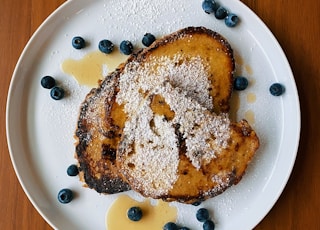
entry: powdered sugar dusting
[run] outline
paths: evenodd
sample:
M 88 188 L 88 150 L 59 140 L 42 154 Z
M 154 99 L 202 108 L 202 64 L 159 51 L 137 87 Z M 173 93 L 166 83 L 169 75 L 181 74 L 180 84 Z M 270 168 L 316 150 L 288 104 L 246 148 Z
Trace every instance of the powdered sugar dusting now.
M 147 184 L 149 187 L 146 191 L 146 195 L 154 194 L 159 195 L 163 194 L 170 190 L 177 178 L 177 170 L 179 161 L 179 157 L 177 145 L 177 137 L 175 136 L 174 129 L 169 123 L 165 122 L 162 116 L 154 115 L 150 107 L 150 99 L 146 99 L 143 103 L 136 114 L 132 116 L 130 120 L 127 121 L 124 131 L 125 138 L 129 140 L 125 140 L 128 145 L 126 149 L 127 152 L 131 152 L 130 145 L 134 140 L 134 148 L 135 152 L 125 163 L 130 167 L 134 166 L 134 170 L 132 170 L 132 176 L 138 181 L 137 185 L 143 186 Z M 150 122 L 152 119 L 154 123 L 154 128 L 150 128 Z
M 201 106 L 198 102 L 187 96 L 187 93 L 179 88 L 174 88 L 167 80 L 163 84 L 158 86 L 155 90 L 155 94 L 159 94 L 163 96 L 170 107 L 175 113 L 175 117 L 172 121 L 168 121 L 170 124 L 180 124 L 179 131 L 185 139 L 187 150 L 186 154 L 194 166 L 198 169 L 204 164 L 209 163 L 216 155 L 220 148 L 224 148 L 227 146 L 227 142 L 230 136 L 229 129 L 230 120 L 226 114 L 218 115 L 211 113 L 205 108 Z
M 162 31 L 160 32 L 164 34 L 168 34 L 182 27 L 184 23 L 182 17 L 175 17 L 175 20 L 167 20 L 167 17 L 174 12 L 178 11 L 181 12 L 185 11 L 185 3 L 181 3 L 174 1 L 153 1 L 152 4 L 147 0 L 129 1 L 109 0 L 107 4 L 104 5 L 105 10 L 105 14 L 99 19 L 103 22 L 107 22 L 115 18 L 117 18 L 118 23 L 110 24 L 107 25 L 111 27 L 111 31 L 119 31 L 123 34 L 127 34 L 127 38 L 134 42 L 138 42 L 137 38 L 141 39 L 141 33 L 147 32 L 149 30 L 153 32 Z M 113 10 L 108 9 L 110 5 L 114 6 Z M 123 25 L 127 25 L 119 27 L 118 24 Z M 126 12 L 124 13 L 118 13 L 120 12 Z
M 208 196 L 212 196 L 212 194 L 216 194 L 221 192 L 222 191 L 223 191 L 230 186 L 230 177 L 228 173 L 223 171 L 222 171 L 217 174 L 213 175 L 212 180 L 216 185 L 210 190 L 208 191 L 203 195 Z
M 154 88 L 158 85 L 163 82 L 166 77 L 174 87 L 178 87 L 185 91 L 187 96 L 193 98 L 207 109 L 212 110 L 213 108 L 212 98 L 209 94 L 209 90 L 211 83 L 208 78 L 207 73 L 207 68 L 200 57 L 193 57 L 188 60 L 182 55 L 176 55 L 171 59 L 166 56 L 155 58 L 151 61 L 141 66 L 141 63 L 137 62 L 133 62 L 128 64 L 120 80 L 120 88 L 125 90 L 121 90 L 117 98 L 118 103 L 125 103 L 127 112 L 134 112 L 137 107 L 137 100 L 132 100 L 133 104 L 129 103 L 127 99 L 131 94 L 131 97 L 137 98 L 141 97 L 137 89 L 141 89 L 146 92 Z
M 209 112 L 213 109 L 212 100 L 209 94 L 210 83 L 208 79 L 206 68 L 200 57 L 185 59 L 182 55 L 177 55 L 172 59 L 164 56 L 143 65 L 133 62 L 126 66 L 120 79 L 120 90 L 117 96 L 117 102 L 124 105 L 124 109 L 130 119 L 125 123 L 123 145 L 126 145 L 121 154 L 127 155 L 126 164 L 135 170 L 129 170 L 132 177 L 138 182 L 138 186 L 149 188 L 143 190 L 159 196 L 167 193 L 177 179 L 177 171 L 179 163 L 179 154 L 178 141 L 175 128 L 178 123 L 179 131 L 185 140 L 187 150 L 186 154 L 194 166 L 198 169 L 203 165 L 210 162 L 218 154 L 220 149 L 226 147 L 229 136 L 229 126 L 230 122 L 226 114 L 219 115 Z M 168 120 L 162 115 L 154 114 L 150 106 L 152 95 L 161 95 L 175 115 L 172 120 Z M 129 153 L 134 150 L 134 154 Z

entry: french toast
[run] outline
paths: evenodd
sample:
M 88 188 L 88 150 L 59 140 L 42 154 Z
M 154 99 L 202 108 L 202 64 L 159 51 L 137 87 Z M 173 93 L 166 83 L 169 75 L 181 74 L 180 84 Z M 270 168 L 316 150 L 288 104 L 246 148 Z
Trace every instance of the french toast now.
M 157 40 L 148 48 L 140 50 L 131 56 L 125 64 L 120 65 L 118 69 L 101 81 L 98 88 L 92 89 L 82 104 L 80 110 L 76 133 L 76 157 L 79 163 L 80 175 L 81 180 L 89 187 L 95 189 L 97 192 L 110 194 L 119 192 L 129 190 L 130 186 L 124 181 L 116 166 L 116 159 L 118 144 L 121 138 L 122 130 L 127 117 L 123 110 L 123 106 L 119 106 L 116 100 L 117 94 L 119 90 L 119 80 L 126 66 L 130 66 L 133 63 L 149 63 L 151 55 L 161 57 L 172 57 L 178 53 L 188 54 L 188 58 L 198 56 L 202 56 L 208 63 L 209 69 L 207 69 L 208 80 L 203 79 L 207 85 L 208 89 L 202 86 L 203 82 L 198 82 L 196 75 L 193 82 L 189 80 L 189 85 L 185 83 L 183 75 L 175 76 L 174 83 L 188 91 L 190 95 L 197 99 L 204 95 L 208 95 L 207 89 L 212 97 L 204 96 L 201 102 L 209 109 L 219 112 L 227 112 L 229 109 L 229 100 L 231 95 L 232 85 L 232 76 L 234 69 L 234 62 L 232 54 L 232 49 L 226 40 L 218 34 L 202 27 L 190 27 L 181 30 Z M 161 105 L 158 100 L 154 100 L 154 107 L 161 110 Z M 179 61 L 181 65 L 185 60 L 181 59 L 171 63 L 171 65 L 176 65 Z
M 190 98 L 200 110 L 207 114 L 223 114 L 229 111 L 229 100 L 231 96 L 233 79 L 234 63 L 232 49 L 226 40 L 219 34 L 202 27 L 188 27 L 157 40 L 149 47 L 139 51 L 131 56 L 125 64 L 120 65 L 118 69 L 105 78 L 96 89 L 92 89 L 81 106 L 76 135 L 77 142 L 76 147 L 76 156 L 79 162 L 80 175 L 81 179 L 89 187 L 94 189 L 100 193 L 106 193 L 110 194 L 128 190 L 132 187 L 147 196 L 147 192 L 137 189 L 134 182 L 127 176 L 123 168 L 126 152 L 123 147 L 128 143 L 127 138 L 123 133 L 127 121 L 131 119 L 133 114 L 139 114 L 142 106 L 146 100 L 150 100 L 149 105 L 154 113 L 162 116 L 164 121 L 171 121 L 176 113 L 168 105 L 161 95 L 149 93 L 160 84 L 167 82 L 174 89 L 178 89 L 184 94 L 183 98 Z M 158 197 L 169 201 L 174 200 L 188 203 L 215 195 L 205 187 L 203 177 L 209 177 L 209 173 L 205 173 L 206 168 L 195 168 L 189 158 L 184 154 L 185 144 L 183 133 L 179 128 L 179 123 L 173 125 L 174 133 L 173 141 L 177 143 L 177 147 L 180 153 L 179 157 L 178 174 L 182 175 L 176 181 L 173 190 Z M 225 182 L 215 185 L 224 187 L 214 192 L 217 194 L 238 181 L 246 168 L 246 164 L 239 171 L 238 167 L 230 171 L 230 167 L 224 167 L 221 159 L 215 163 L 221 168 L 216 175 L 228 172 L 228 176 L 220 177 L 220 181 Z M 244 121 L 237 124 L 231 124 L 231 129 L 235 134 L 235 146 L 242 142 L 249 143 L 244 134 L 246 129 L 247 136 L 256 137 L 249 125 Z M 126 91 L 121 91 L 121 85 L 126 84 L 126 77 L 129 73 L 138 79 L 144 79 L 153 78 L 153 85 L 138 90 L 127 87 Z M 199 183 L 193 181 L 196 191 L 185 190 L 182 194 L 185 175 L 193 175 L 200 179 Z M 118 93 L 127 94 L 131 89 L 140 99 L 130 103 L 118 97 Z M 224 155 L 236 158 L 236 154 L 232 154 L 228 150 Z M 247 164 L 252 156 L 248 153 Z M 122 154 L 118 154 L 120 141 L 120 147 Z M 241 145 L 240 149 L 244 149 L 246 145 Z M 253 147 L 247 151 L 252 153 Z M 222 186 L 228 182 L 228 186 Z M 149 125 L 154 126 L 153 122 Z M 213 187 L 212 182 L 209 186 Z

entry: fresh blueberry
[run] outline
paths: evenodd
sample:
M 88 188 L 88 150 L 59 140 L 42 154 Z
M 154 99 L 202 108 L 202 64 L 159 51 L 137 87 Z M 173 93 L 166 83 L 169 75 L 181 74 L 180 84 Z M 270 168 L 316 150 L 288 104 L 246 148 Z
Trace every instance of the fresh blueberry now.
M 222 6 L 220 6 L 215 12 L 215 17 L 218 19 L 223 19 L 227 17 L 228 13 L 226 9 Z
M 216 4 L 214 0 L 204 0 L 202 3 L 202 9 L 203 9 L 205 13 L 210 14 L 210 13 L 214 13 L 216 9 Z
M 55 100 L 59 100 L 63 98 L 64 96 L 64 90 L 60 87 L 56 86 L 52 88 L 50 92 L 51 98 Z
M 239 17 L 236 15 L 232 13 L 229 13 L 225 19 L 225 24 L 229 27 L 234 27 L 238 24 L 239 20 Z
M 275 83 L 271 85 L 269 89 L 270 93 L 274 96 L 279 96 L 283 94 L 285 90 L 284 86 L 282 84 L 278 83 Z
M 142 217 L 142 211 L 140 207 L 132 207 L 128 210 L 127 214 L 128 218 L 133 221 L 139 221 Z
M 67 174 L 70 176 L 76 176 L 80 173 L 79 172 L 77 165 L 71 164 L 73 165 L 70 165 L 67 169 Z
M 237 90 L 241 91 L 242 90 L 246 89 L 248 85 L 248 81 L 247 78 L 246 78 L 242 76 L 239 76 L 235 78 L 234 81 L 234 89 Z
M 215 225 L 213 221 L 211 220 L 206 220 L 203 224 L 203 230 L 214 230 L 215 229 Z
M 73 38 L 72 41 L 72 46 L 76 49 L 81 49 L 85 47 L 85 41 L 82 37 L 78 36 L 77 36 Z
M 178 230 L 191 230 L 187 227 L 179 227 Z
M 58 198 L 59 202 L 65 204 L 71 202 L 73 198 L 73 194 L 72 190 L 66 188 L 61 190 L 60 190 L 58 194 Z
M 150 33 L 146 33 L 143 37 L 142 40 L 142 44 L 148 47 L 153 43 L 156 39 L 154 35 Z
M 209 212 L 208 210 L 204 208 L 200 208 L 200 210 L 199 208 L 196 214 L 196 217 L 198 221 L 203 222 L 204 222 L 209 219 Z
M 123 54 L 128 55 L 130 55 L 133 51 L 133 46 L 131 42 L 127 40 L 125 40 L 121 42 L 120 45 L 120 50 Z
M 50 89 L 54 87 L 56 84 L 55 79 L 53 77 L 49 76 L 45 76 L 41 79 L 41 83 L 42 87 L 47 88 L 45 89 Z
M 179 229 L 177 225 L 176 224 L 172 222 L 170 222 L 166 223 L 163 227 L 163 230 L 178 230 Z
M 98 45 L 100 51 L 104 53 L 109 54 L 114 50 L 114 45 L 110 40 L 104 39 L 105 40 L 101 40 L 99 43 L 99 47 Z

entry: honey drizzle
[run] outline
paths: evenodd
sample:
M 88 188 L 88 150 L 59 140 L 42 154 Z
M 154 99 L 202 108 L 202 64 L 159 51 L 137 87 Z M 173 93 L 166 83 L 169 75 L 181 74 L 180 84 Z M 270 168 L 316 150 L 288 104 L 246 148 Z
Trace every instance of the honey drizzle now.
M 248 93 L 247 96 L 247 101 L 248 103 L 252 103 L 256 102 L 256 95 L 253 93 Z
M 114 202 L 109 209 L 106 216 L 106 230 L 132 229 L 146 230 L 155 229 L 161 229 L 168 222 L 175 222 L 177 217 L 177 211 L 176 207 L 170 206 L 169 203 L 159 200 L 156 201 L 156 205 L 151 205 L 151 200 L 147 199 L 142 202 L 139 202 L 134 200 L 128 196 L 124 195 L 120 195 Z M 135 222 L 130 220 L 127 216 L 127 212 L 129 208 L 135 206 L 141 207 L 143 215 L 141 220 Z
M 124 62 L 127 58 L 127 56 L 122 54 L 117 50 L 115 50 L 110 54 L 105 54 L 99 51 L 94 51 L 87 54 L 82 58 L 78 60 L 72 59 L 67 59 L 62 63 L 61 67 L 64 72 L 74 77 L 80 85 L 85 85 L 91 87 L 96 87 L 98 84 L 98 80 L 102 79 L 109 73 L 115 70 L 115 68 L 119 66 L 120 63 Z
M 254 125 L 255 123 L 255 115 L 253 111 L 251 110 L 249 110 L 245 112 L 245 118 L 249 123 L 250 125 Z

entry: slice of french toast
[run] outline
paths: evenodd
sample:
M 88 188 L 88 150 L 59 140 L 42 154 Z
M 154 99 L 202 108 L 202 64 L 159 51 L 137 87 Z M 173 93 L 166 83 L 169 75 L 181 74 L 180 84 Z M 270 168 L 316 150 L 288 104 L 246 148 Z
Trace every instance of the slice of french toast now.
M 120 84 L 126 84 L 126 77 L 133 74 L 137 78 L 144 80 L 152 77 L 154 86 L 162 82 L 166 79 L 174 87 L 179 88 L 185 92 L 187 97 L 193 98 L 201 107 L 218 114 L 229 111 L 229 100 L 231 96 L 233 79 L 234 63 L 232 50 L 226 39 L 217 33 L 202 27 L 188 27 L 157 40 L 149 47 L 138 52 L 131 56 L 125 64 L 121 65 L 118 69 L 103 80 L 97 89 L 92 89 L 81 106 L 76 135 L 76 156 L 79 162 L 80 175 L 81 179 L 89 187 L 101 193 L 106 193 L 110 194 L 128 190 L 131 186 L 126 182 L 127 178 L 120 173 L 117 164 L 118 146 L 123 134 L 126 121 L 130 118 L 127 111 L 139 108 L 138 100 L 128 103 L 117 96 L 130 93 L 128 91 L 120 91 Z M 157 114 L 165 113 L 163 118 L 168 120 L 174 115 L 160 96 L 154 95 L 151 105 Z M 139 92 L 135 89 L 129 88 L 140 97 L 144 98 L 149 94 L 148 89 L 154 87 L 148 86 Z

